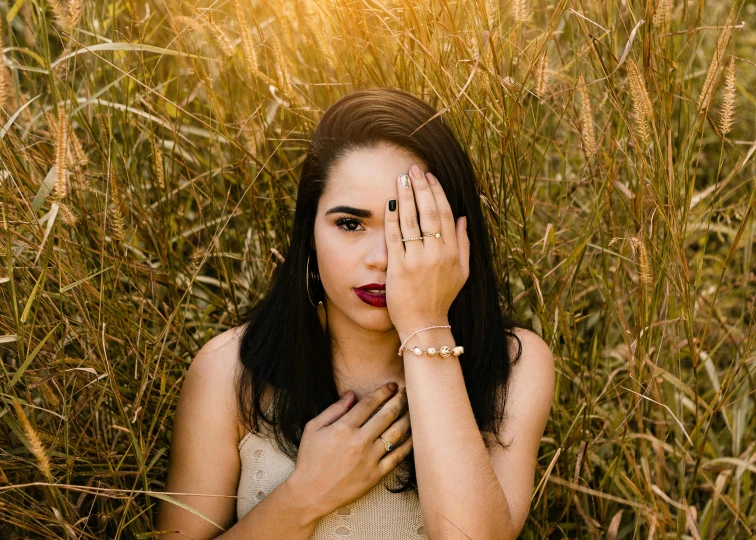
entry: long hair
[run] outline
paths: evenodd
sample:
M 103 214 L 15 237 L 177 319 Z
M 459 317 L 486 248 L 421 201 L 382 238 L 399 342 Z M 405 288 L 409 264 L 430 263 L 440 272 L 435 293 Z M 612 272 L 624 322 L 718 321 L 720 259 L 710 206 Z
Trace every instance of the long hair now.
M 240 345 L 240 358 L 244 368 L 237 379 L 238 399 L 243 423 L 250 431 L 258 432 L 261 426 L 272 428 L 276 444 L 295 462 L 305 424 L 339 399 L 333 371 L 331 343 L 327 326 L 325 332 L 309 299 L 305 275 L 314 236 L 314 225 L 318 203 L 326 185 L 329 172 L 337 161 L 352 150 L 370 148 L 386 143 L 409 151 L 424 162 L 442 184 L 455 218 L 466 216 L 471 255 L 469 277 L 450 307 L 448 318 L 455 343 L 465 346 L 465 354 L 460 357 L 466 387 L 479 430 L 492 433 L 499 445 L 506 447 L 498 437 L 499 427 L 505 418 L 504 407 L 511 364 L 519 358 L 522 346 L 513 331 L 514 323 L 507 314 L 509 306 L 501 307 L 493 265 L 489 236 L 480 205 L 476 179 L 469 156 L 439 116 L 418 129 L 437 112 L 425 102 L 403 91 L 387 88 L 374 88 L 354 92 L 340 98 L 326 110 L 311 139 L 299 181 L 291 242 L 283 263 L 275 268 L 266 295 L 240 317 L 245 326 Z M 315 304 L 325 296 L 322 287 L 317 279 L 317 256 L 310 259 L 310 294 Z M 400 488 L 388 491 L 401 492 L 417 488 L 413 452 L 406 460 L 409 469 Z M 272 390 L 271 415 L 263 408 L 262 398 L 265 390 Z M 511 358 L 508 339 L 517 340 L 517 354 Z

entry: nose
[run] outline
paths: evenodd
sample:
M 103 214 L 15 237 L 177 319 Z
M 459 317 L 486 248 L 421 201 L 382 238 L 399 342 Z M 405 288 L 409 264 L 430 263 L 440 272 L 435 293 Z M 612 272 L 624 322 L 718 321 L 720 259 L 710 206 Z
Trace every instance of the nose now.
M 366 255 L 366 261 L 367 266 L 375 268 L 384 272 L 387 268 L 388 258 L 388 252 L 385 237 L 382 229 L 379 235 L 371 245 Z

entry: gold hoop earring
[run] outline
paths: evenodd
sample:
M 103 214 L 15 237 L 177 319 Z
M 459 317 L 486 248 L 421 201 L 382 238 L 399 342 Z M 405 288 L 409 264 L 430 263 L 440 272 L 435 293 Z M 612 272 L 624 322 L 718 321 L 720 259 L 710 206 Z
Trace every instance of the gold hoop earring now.
M 327 314 L 322 300 L 321 299 L 316 307 L 313 301 L 310 294 L 309 281 L 309 277 L 310 273 L 309 268 L 310 254 L 308 254 L 306 269 L 306 287 L 308 298 L 311 304 L 312 305 L 317 308 L 317 312 L 319 320 L 324 332 L 326 331 L 327 325 Z M 315 275 L 313 272 L 313 279 L 316 280 Z

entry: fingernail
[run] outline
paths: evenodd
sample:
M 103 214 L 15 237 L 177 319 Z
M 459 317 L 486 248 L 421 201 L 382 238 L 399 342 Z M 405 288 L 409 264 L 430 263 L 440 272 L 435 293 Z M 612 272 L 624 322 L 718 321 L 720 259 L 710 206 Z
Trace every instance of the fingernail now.
M 427 179 L 430 184 L 436 184 L 436 180 L 435 176 L 430 173 L 427 173 L 426 176 Z
M 351 395 L 351 390 L 350 390 L 343 395 L 341 399 L 344 401 L 348 400 Z
M 390 382 L 388 385 L 388 386 L 391 390 L 395 392 L 396 391 L 398 387 L 397 383 L 394 382 Z
M 390 199 L 388 204 L 389 208 L 390 211 L 393 212 L 396 210 L 396 200 L 394 199 Z
M 412 177 L 418 179 L 422 177 L 422 172 L 418 166 L 417 165 L 413 165 L 410 170 L 410 175 L 411 173 Z
M 404 174 L 398 177 L 401 185 L 405 188 L 410 188 L 411 184 L 409 175 Z

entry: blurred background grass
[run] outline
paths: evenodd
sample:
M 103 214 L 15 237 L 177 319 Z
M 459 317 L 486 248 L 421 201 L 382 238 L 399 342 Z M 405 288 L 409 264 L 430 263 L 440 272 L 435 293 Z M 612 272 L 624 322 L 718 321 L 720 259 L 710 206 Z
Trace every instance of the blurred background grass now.
M 754 261 L 756 186 L 756 37 L 745 21 L 756 21 L 754 2 L 663 0 L 642 2 L 449 0 L 418 3 L 407 0 L 112 0 L 1 0 L 0 116 L 0 537 L 149 538 L 167 470 L 173 410 L 187 365 L 206 340 L 237 323 L 238 311 L 261 297 L 273 269 L 287 251 L 299 169 L 311 131 L 328 104 L 353 89 L 389 85 L 413 93 L 439 109 L 469 150 L 480 179 L 481 203 L 494 235 L 501 294 L 551 344 L 559 371 L 554 408 L 541 444 L 532 509 L 522 538 L 749 538 L 756 532 L 755 268 Z

